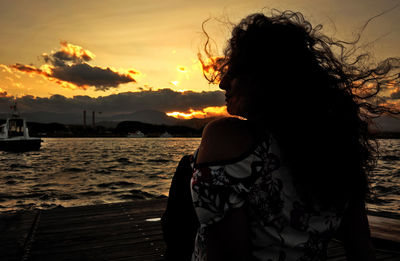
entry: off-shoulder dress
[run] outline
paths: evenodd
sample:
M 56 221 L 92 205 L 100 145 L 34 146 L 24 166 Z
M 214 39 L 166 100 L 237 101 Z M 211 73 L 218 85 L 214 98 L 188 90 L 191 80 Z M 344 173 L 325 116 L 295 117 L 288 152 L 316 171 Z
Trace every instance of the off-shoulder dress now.
M 322 210 L 315 206 L 306 205 L 296 190 L 291 170 L 283 157 L 277 142 L 272 136 L 268 135 L 265 139 L 239 158 L 221 162 L 196 164 L 197 149 L 192 160 L 193 174 L 191 182 L 191 190 L 194 207 L 200 224 L 197 234 L 192 260 L 207 260 L 206 252 L 205 231 L 207 227 L 222 220 L 227 212 L 231 209 L 244 207 L 248 217 L 251 246 L 251 260 L 266 260 L 271 261 L 294 260 L 304 261 L 309 260 L 325 260 L 327 245 L 339 227 L 342 217 L 342 211 L 333 210 Z

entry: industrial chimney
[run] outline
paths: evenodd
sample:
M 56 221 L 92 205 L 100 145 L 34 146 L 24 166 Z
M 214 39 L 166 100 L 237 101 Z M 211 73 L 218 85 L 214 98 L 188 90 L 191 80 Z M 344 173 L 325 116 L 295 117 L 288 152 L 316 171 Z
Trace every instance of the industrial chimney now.
M 92 126 L 95 127 L 95 111 L 92 111 Z

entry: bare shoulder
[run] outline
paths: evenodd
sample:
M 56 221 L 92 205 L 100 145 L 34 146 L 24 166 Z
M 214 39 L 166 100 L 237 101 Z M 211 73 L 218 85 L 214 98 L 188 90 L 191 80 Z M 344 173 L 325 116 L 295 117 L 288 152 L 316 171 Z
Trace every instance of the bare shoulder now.
M 254 140 L 251 129 L 246 121 L 231 117 L 226 117 L 210 122 L 205 128 L 203 132 L 202 139 L 197 158 L 197 163 L 213 162 L 233 159 L 240 156 L 251 148 L 254 142 Z

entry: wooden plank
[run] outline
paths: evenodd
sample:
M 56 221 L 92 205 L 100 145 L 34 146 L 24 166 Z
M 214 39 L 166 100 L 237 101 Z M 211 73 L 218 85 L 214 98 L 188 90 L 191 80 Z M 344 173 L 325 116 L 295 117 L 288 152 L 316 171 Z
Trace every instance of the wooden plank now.
M 132 260 L 162 260 L 165 247 L 163 240 L 160 221 L 150 222 L 145 220 L 151 218 L 160 218 L 166 206 L 166 199 L 155 199 L 130 202 L 66 208 L 58 208 L 37 212 L 26 212 L 14 215 L 0 215 L 0 260 L 39 260 L 43 261 L 52 260 L 117 260 L 121 261 Z M 380 247 L 384 248 L 393 243 L 397 250 L 400 245 L 400 221 L 382 217 L 368 216 L 373 236 Z M 339 241 L 332 241 L 328 248 L 328 261 L 346 260 L 343 247 Z M 389 261 L 400 260 L 400 252 L 377 249 L 377 259 Z M 36 223 L 34 217 L 38 217 Z
M 140 202 L 121 204 L 114 204 L 111 208 L 107 205 L 100 205 L 93 209 L 93 207 L 78 214 L 70 209 L 58 209 L 54 211 L 48 211 L 42 215 L 41 223 L 35 237 L 35 242 L 32 246 L 33 249 L 30 260 L 109 260 L 129 258 L 131 260 L 154 260 L 162 258 L 165 249 L 161 231 L 160 222 L 145 222 L 147 218 L 160 217 L 165 208 L 166 200 L 156 201 L 152 202 Z
M 371 235 L 372 237 L 391 241 L 400 243 L 400 220 L 383 217 L 381 217 L 369 215 L 368 218 L 370 226 L 371 231 Z
M 36 239 L 33 247 L 47 246 L 53 249 L 45 251 L 58 251 L 57 248 L 68 247 L 68 249 L 80 249 L 89 246 L 97 247 L 98 246 L 110 246 L 116 244 L 133 244 L 143 242 L 147 242 L 163 240 L 162 233 L 157 231 L 154 233 L 148 233 L 148 232 L 143 235 L 142 233 L 134 235 L 129 235 L 129 237 L 122 237 L 120 238 L 117 236 L 110 238 L 103 239 L 98 237 L 103 235 L 97 233 L 97 237 L 89 236 L 83 236 L 79 238 L 71 239 L 60 238 L 56 240 L 50 242 L 49 240 L 41 238 L 39 234 Z
M 347 260 L 343 246 L 341 242 L 336 240 L 332 240 L 328 246 L 327 256 L 328 256 L 327 260 L 330 261 L 343 261 Z M 391 261 L 395 261 L 393 260 L 399 261 L 400 259 L 400 252 L 396 251 L 389 251 L 380 249 L 376 249 L 376 256 L 377 260 L 382 261 L 380 260 Z
M 55 260 L 66 259 L 70 259 L 81 260 L 78 258 L 83 255 L 87 256 L 87 253 L 94 257 L 101 258 L 101 260 L 110 260 L 114 258 L 121 257 L 133 257 L 141 255 L 160 255 L 164 253 L 164 248 L 159 247 L 155 244 L 162 242 L 161 241 L 149 242 L 144 242 L 142 241 L 133 243 L 131 242 L 126 242 L 118 244 L 102 245 L 85 245 L 80 248 L 59 248 L 48 251 L 44 249 L 36 250 L 32 252 L 29 260 L 33 259 L 44 260 L 51 259 Z
M 31 231 L 33 223 L 37 215 L 37 211 L 24 211 L 16 214 L 8 214 L 0 215 L 0 260 L 20 260 L 23 254 L 23 250 L 27 242 L 29 234 Z

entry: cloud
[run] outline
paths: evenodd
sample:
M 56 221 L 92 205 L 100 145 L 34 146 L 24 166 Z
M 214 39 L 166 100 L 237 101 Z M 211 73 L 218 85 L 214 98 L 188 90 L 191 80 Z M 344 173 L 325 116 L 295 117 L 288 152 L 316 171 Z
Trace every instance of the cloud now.
M 63 67 L 67 65 L 67 63 L 79 64 L 87 62 L 92 60 L 96 56 L 88 50 L 86 50 L 79 46 L 68 43 L 65 41 L 60 41 L 61 49 L 56 52 L 52 52 L 51 54 L 43 53 L 42 56 L 45 62 L 54 66 L 59 67 Z
M 16 64 L 9 66 L 12 68 L 22 72 L 29 73 L 44 74 L 42 75 L 48 76 L 48 74 L 40 69 L 37 68 L 33 66 L 16 63 Z
M 12 73 L 11 69 L 6 65 L 0 64 L 0 68 L 2 68 L 2 71 L 5 72 Z
M 0 98 L 8 97 L 8 93 L 2 89 L 0 87 Z
M 393 99 L 400 99 L 400 89 L 398 88 L 396 89 L 392 92 L 391 91 L 390 98 Z
M 116 87 L 121 84 L 126 83 L 132 82 L 136 82 L 130 74 L 120 74 L 114 71 L 109 68 L 104 69 L 96 66 L 92 66 L 86 63 L 82 63 L 78 64 L 74 64 L 70 66 L 59 67 L 55 67 L 52 71 L 51 77 L 56 78 L 60 80 L 72 83 L 78 86 L 95 86 L 97 90 L 106 90 L 112 87 Z
M 75 96 L 71 99 L 61 95 L 54 95 L 50 97 L 36 97 L 29 95 L 17 98 L 16 99 L 21 112 L 35 112 L 42 111 L 64 113 L 80 113 L 84 110 L 89 110 L 100 111 L 105 115 L 110 115 L 128 113 L 143 110 L 156 110 L 164 112 L 178 111 L 201 110 L 206 107 L 219 106 L 225 105 L 225 97 L 223 91 L 199 92 L 188 91 L 184 92 L 177 92 L 170 89 L 162 89 L 154 91 L 149 90 L 138 92 L 128 92 L 99 97 L 95 98 L 87 96 Z M 13 97 L 0 97 L 0 110 L 8 111 L 9 106 L 13 101 Z
M 42 76 L 51 81 L 55 82 L 63 87 L 75 89 L 76 88 L 86 89 L 93 86 L 95 89 L 104 91 L 112 88 L 116 88 L 121 84 L 132 82 L 136 82 L 134 76 L 139 74 L 137 70 L 130 69 L 125 72 L 119 72 L 116 70 L 109 68 L 104 68 L 90 65 L 88 62 L 92 60 L 95 56 L 92 52 L 86 50 L 79 46 L 62 41 L 60 50 L 50 54 L 44 53 L 42 57 L 45 63 L 39 68 L 34 66 L 17 63 L 8 67 L 29 74 L 37 74 Z
M 399 72 L 398 78 L 391 81 L 388 81 L 383 87 L 384 89 L 389 90 L 390 94 L 390 98 L 393 99 L 400 99 L 400 74 Z

